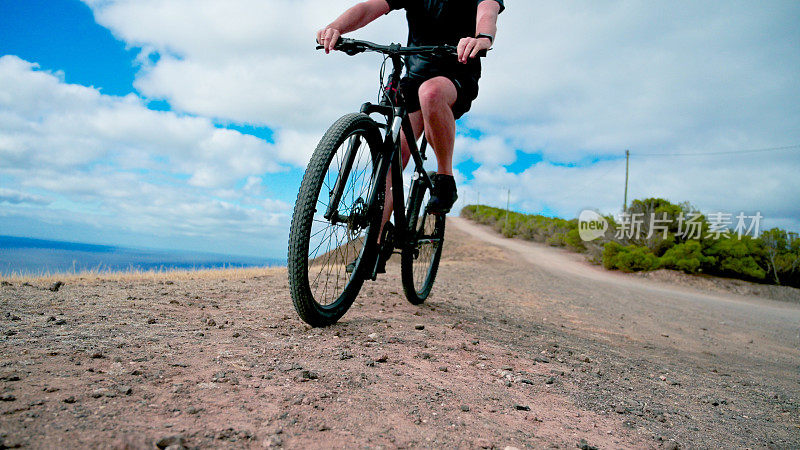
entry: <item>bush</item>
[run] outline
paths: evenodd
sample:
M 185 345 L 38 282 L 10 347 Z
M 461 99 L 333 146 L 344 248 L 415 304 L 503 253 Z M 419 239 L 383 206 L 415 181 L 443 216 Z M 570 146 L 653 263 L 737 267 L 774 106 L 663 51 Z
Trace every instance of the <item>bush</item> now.
M 669 249 L 661 258 L 661 265 L 664 267 L 683 271 L 691 274 L 698 273 L 704 265 L 714 264 L 716 258 L 703 255 L 702 250 L 702 245 L 697 241 L 689 241 L 677 245 Z
M 713 274 L 743 279 L 762 280 L 766 277 L 766 272 L 760 265 L 763 259 L 762 252 L 759 242 L 747 236 L 743 236 L 740 241 L 737 237 L 726 238 L 710 241 L 710 245 L 705 249 L 704 254 L 714 257 L 714 261 L 705 265 L 704 271 Z
M 567 246 L 578 252 L 582 252 L 586 250 L 586 247 L 583 240 L 580 237 L 578 229 L 575 228 L 570 230 L 566 233 L 565 242 Z
M 652 253 L 648 248 L 631 245 L 624 247 L 615 242 L 610 242 L 605 245 L 603 253 L 603 265 L 608 269 L 617 269 L 624 272 L 649 271 L 658 269 L 660 266 L 659 258 Z

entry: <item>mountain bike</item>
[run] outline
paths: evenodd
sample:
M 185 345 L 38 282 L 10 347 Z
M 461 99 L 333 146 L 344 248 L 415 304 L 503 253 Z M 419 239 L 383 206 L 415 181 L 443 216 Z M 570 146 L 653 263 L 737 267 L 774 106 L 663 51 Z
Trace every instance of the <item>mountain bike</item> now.
M 427 144 L 425 137 L 417 144 L 403 99 L 398 90 L 405 56 L 419 54 L 456 56 L 456 47 L 447 45 L 435 46 L 403 47 L 399 44 L 381 45 L 342 37 L 334 48 L 351 56 L 370 51 L 385 55 L 381 71 L 380 103 L 364 103 L 358 113 L 344 115 L 327 130 L 313 153 L 299 190 L 290 230 L 288 254 L 288 269 L 292 300 L 298 314 L 305 322 L 315 327 L 332 325 L 347 312 L 366 280 L 376 280 L 382 252 L 400 252 L 402 284 L 406 298 L 413 304 L 421 304 L 429 296 L 436 276 L 444 242 L 445 215 L 429 213 L 426 207 L 432 188 L 431 175 L 423 169 Z M 387 175 L 391 170 L 394 228 L 393 240 L 385 233 L 380 246 L 378 242 L 384 206 Z M 401 132 L 405 133 L 414 167 L 408 198 L 404 202 L 403 167 L 401 159 Z M 391 61 L 392 69 L 385 83 L 384 74 L 387 60 Z

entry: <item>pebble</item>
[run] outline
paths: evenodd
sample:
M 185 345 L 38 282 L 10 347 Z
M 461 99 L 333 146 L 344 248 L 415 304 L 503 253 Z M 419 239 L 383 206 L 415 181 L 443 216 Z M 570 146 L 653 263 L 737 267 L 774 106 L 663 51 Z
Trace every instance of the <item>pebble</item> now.
M 62 400 L 64 403 L 71 404 L 76 403 L 76 399 L 74 396 L 71 396 L 67 397 Z
M 468 412 L 470 411 L 470 407 L 467 405 L 461 405 L 460 409 L 461 409 L 462 412 Z
M 550 361 L 548 358 L 542 357 L 538 357 L 538 356 L 534 358 L 534 361 L 540 363 L 550 363 Z
M 301 376 L 303 379 L 312 380 L 318 379 L 318 374 L 312 371 L 308 370 L 304 370 L 301 372 Z
M 555 378 L 553 377 L 549 377 L 545 382 L 545 384 L 552 385 L 550 384 L 554 384 L 555 380 Z
M 151 317 L 147 320 L 147 324 L 153 324 L 157 323 L 156 319 Z
M 171 435 L 169 436 L 163 437 L 156 442 L 156 446 L 160 449 L 165 449 L 169 447 L 176 446 L 185 447 L 185 441 L 182 435 Z
M 585 439 L 581 439 L 577 445 L 577 449 L 578 448 L 582 450 L 597 450 L 599 449 L 595 446 L 590 445 Z
M 118 389 L 121 394 L 126 395 L 131 395 L 133 391 L 131 386 L 120 386 Z
M 56 292 L 65 284 L 61 281 L 57 281 L 49 287 L 49 290 L 53 292 Z
M 99 398 L 104 396 L 109 393 L 109 390 L 105 388 L 100 388 L 95 390 L 89 395 L 94 398 Z
M 91 358 L 94 359 L 99 359 L 104 358 L 104 356 L 102 352 L 100 351 L 96 351 L 91 354 Z
M 416 326 L 415 324 L 415 329 L 418 330 L 424 330 L 425 328 L 425 326 L 421 324 L 417 324 Z
M 531 409 L 528 405 L 515 404 L 514 407 L 516 410 L 521 411 L 530 411 Z
M 16 398 L 13 394 L 8 393 L 0 395 L 0 401 L 8 402 L 17 400 L 16 399 Z

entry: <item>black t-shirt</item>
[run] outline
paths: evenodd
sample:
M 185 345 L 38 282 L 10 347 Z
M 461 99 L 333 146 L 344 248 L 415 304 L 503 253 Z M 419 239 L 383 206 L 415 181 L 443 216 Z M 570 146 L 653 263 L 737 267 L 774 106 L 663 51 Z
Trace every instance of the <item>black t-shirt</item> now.
M 478 4 L 486 0 L 386 0 L 391 9 L 405 9 L 409 27 L 408 46 L 435 45 L 457 45 L 461 38 L 476 36 L 476 21 Z M 480 61 L 476 58 L 465 64 L 458 63 L 457 58 L 436 58 L 429 56 L 412 56 L 405 59 L 409 77 L 426 79 L 441 75 L 462 76 L 471 76 L 476 82 L 480 75 Z M 488 0 L 500 3 L 500 11 L 504 9 L 504 0 Z

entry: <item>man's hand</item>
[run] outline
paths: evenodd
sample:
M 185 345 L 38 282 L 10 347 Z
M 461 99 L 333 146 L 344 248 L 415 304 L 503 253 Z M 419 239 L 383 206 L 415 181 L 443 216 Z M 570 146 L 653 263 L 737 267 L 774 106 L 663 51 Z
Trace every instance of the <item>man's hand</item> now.
M 322 29 L 317 32 L 317 42 L 324 47 L 326 54 L 330 53 L 334 48 L 341 34 L 339 30 L 331 27 L 327 27 Z
M 460 39 L 457 49 L 459 62 L 466 64 L 470 58 L 475 58 L 478 53 L 483 50 L 491 49 L 492 43 L 489 38 L 476 38 L 468 37 Z

